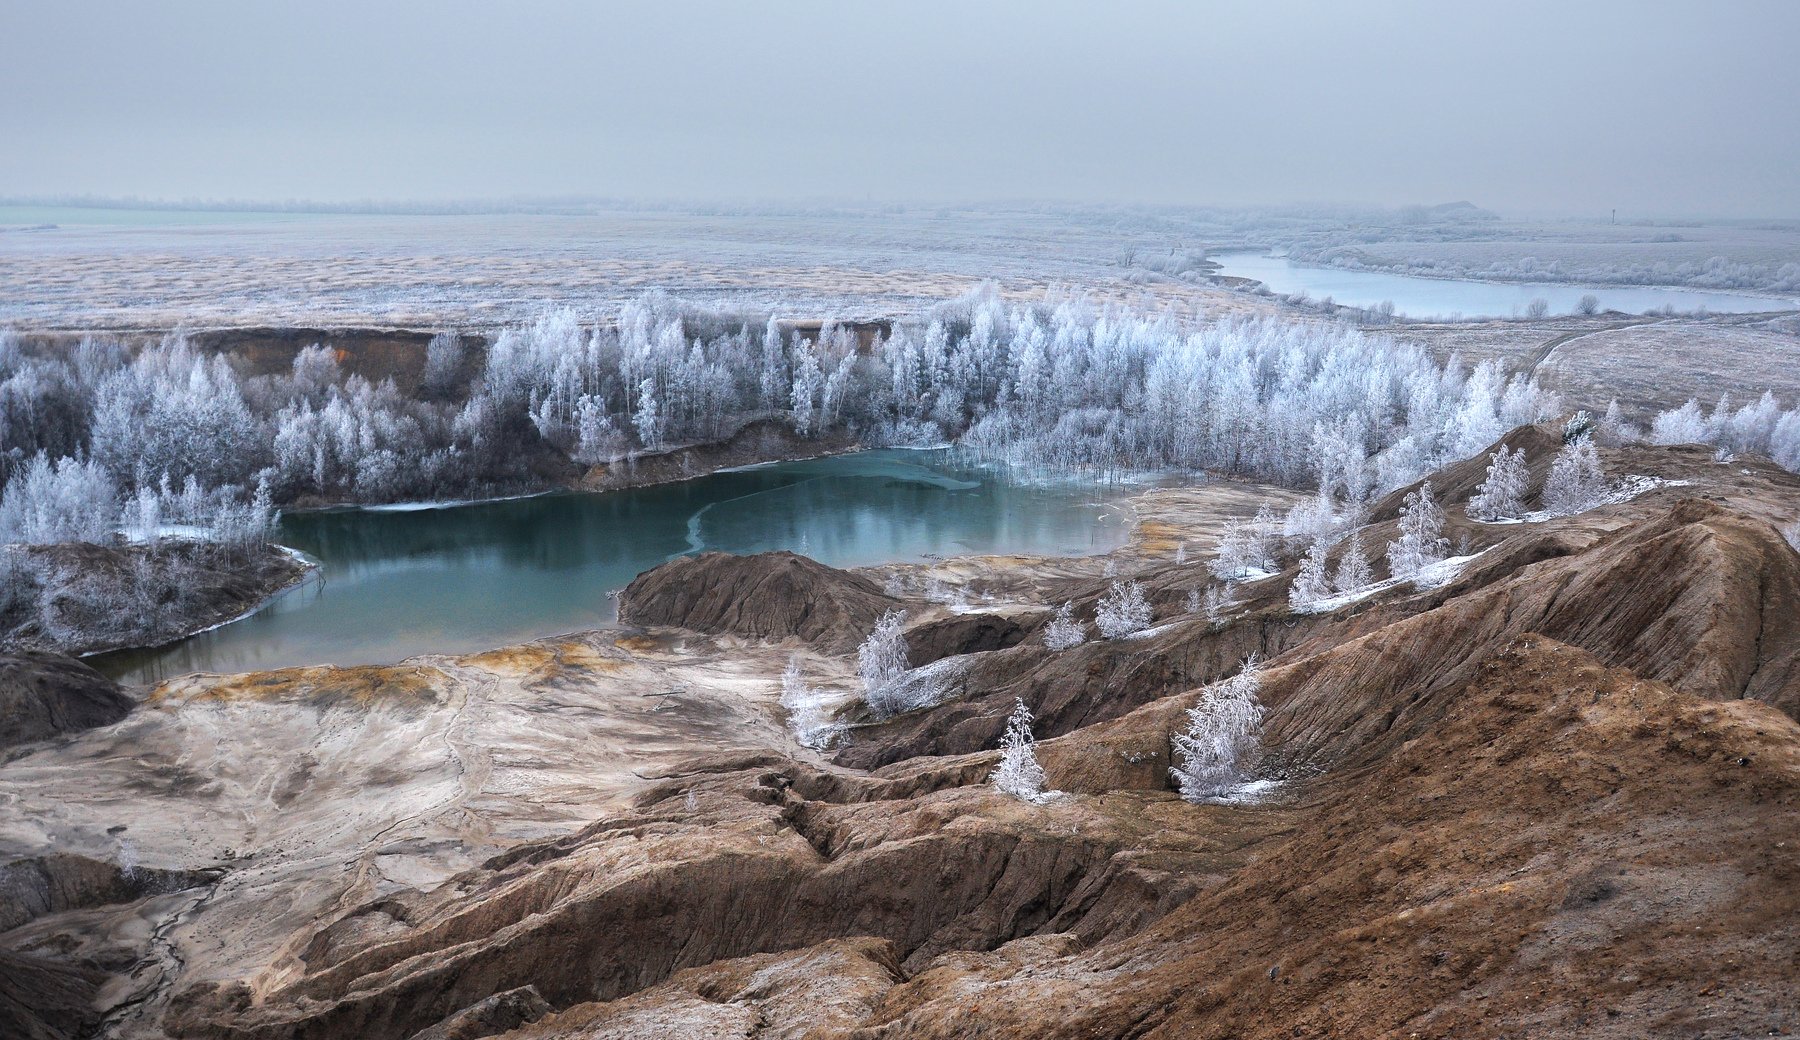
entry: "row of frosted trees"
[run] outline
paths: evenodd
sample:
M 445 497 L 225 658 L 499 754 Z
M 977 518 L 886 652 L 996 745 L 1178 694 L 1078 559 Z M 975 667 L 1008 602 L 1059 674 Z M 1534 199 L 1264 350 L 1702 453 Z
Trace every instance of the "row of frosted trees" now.
M 869 444 L 957 442 L 975 456 L 1053 472 L 1191 469 L 1254 476 L 1356 503 L 1486 447 L 1506 429 L 1559 412 L 1556 397 L 1491 362 L 1439 364 L 1419 348 L 1345 326 L 1275 319 L 1209 321 L 1190 313 L 1107 304 L 1073 293 L 1019 304 L 986 290 L 883 328 L 829 322 L 805 336 L 771 317 L 705 309 L 654 293 L 607 314 L 581 316 L 565 309 L 499 332 L 485 348 L 447 333 L 432 341 L 422 379 L 406 388 L 344 372 L 328 347 L 306 348 L 285 373 L 253 374 L 235 358 L 201 350 L 178 334 L 136 349 L 96 339 L 72 349 L 26 349 L 18 337 L 0 332 L 0 540 L 64 537 L 92 525 L 96 500 L 110 496 L 121 519 L 155 510 L 146 497 L 163 497 L 166 515 L 195 500 L 250 503 L 260 485 L 274 504 L 471 497 L 541 486 L 546 457 L 587 465 L 728 435 L 754 418 L 780 423 L 801 439 L 850 434 Z M 1652 437 L 1706 440 L 1800 464 L 1800 418 L 1768 397 L 1742 408 L 1678 409 L 1656 420 Z M 64 502 L 81 503 L 73 525 L 42 521 Z

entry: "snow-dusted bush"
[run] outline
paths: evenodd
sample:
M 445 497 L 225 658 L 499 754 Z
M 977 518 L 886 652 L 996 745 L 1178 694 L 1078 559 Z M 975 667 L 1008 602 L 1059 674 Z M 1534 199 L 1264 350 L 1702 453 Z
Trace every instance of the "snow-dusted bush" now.
M 1204 688 L 1195 706 L 1187 711 L 1188 727 L 1171 738 L 1174 760 L 1170 775 L 1183 798 L 1194 803 L 1228 794 L 1231 788 L 1243 781 L 1256 753 L 1264 709 L 1257 697 L 1262 687 L 1258 663 L 1254 657 L 1246 660 L 1234 676 Z
M 1036 756 L 1034 739 L 1031 728 L 1033 716 L 1021 699 L 1016 702 L 1001 741 L 1002 753 L 1000 763 L 990 778 L 995 787 L 1003 793 L 1025 802 L 1036 803 L 1045 800 L 1045 773 Z
M 1065 602 L 1058 610 L 1045 629 L 1044 638 L 1045 646 L 1054 651 L 1066 650 L 1083 643 L 1086 639 L 1085 625 L 1074 618 L 1072 602 Z
M 1388 544 L 1387 555 L 1391 576 L 1404 579 L 1445 558 L 1449 543 L 1442 535 L 1444 516 L 1434 497 L 1428 480 L 1405 497 L 1400 520 L 1401 539 Z
M 806 747 L 817 749 L 829 748 L 840 738 L 845 728 L 834 718 L 827 705 L 827 699 L 822 693 L 807 686 L 802 677 L 799 656 L 791 656 L 783 674 L 781 703 L 789 716 L 789 724 L 797 742 Z
M 1276 569 L 1275 549 L 1284 525 L 1276 517 L 1271 507 L 1265 504 L 1254 518 L 1230 521 L 1224 526 L 1214 560 L 1208 565 L 1212 574 L 1224 581 L 1261 577 Z
M 1619 402 L 1615 399 L 1610 401 L 1607 409 L 1600 420 L 1595 424 L 1594 435 L 1597 441 L 1603 445 L 1617 447 L 1637 442 L 1643 438 L 1643 432 L 1625 419 Z
M 1329 541 L 1336 532 L 1337 520 L 1329 498 L 1322 494 L 1308 498 L 1292 507 L 1285 516 L 1282 529 L 1283 537 L 1294 547 L 1309 546 L 1322 541 Z
M 1503 444 L 1499 450 L 1491 455 L 1486 477 L 1469 501 L 1467 508 L 1469 515 L 1477 519 L 1490 522 L 1503 519 L 1515 519 L 1525 514 L 1524 499 L 1529 487 L 1529 473 L 1523 451 L 1510 449 Z
M 1545 509 L 1553 515 L 1572 515 L 1595 507 L 1604 499 L 1607 488 L 1604 471 L 1592 438 L 1583 436 L 1565 445 L 1553 460 L 1545 485 L 1543 498 Z
M 1650 443 L 1658 445 L 1670 445 L 1709 442 L 1710 438 L 1706 420 L 1696 400 L 1690 399 L 1679 408 L 1659 413 L 1653 420 L 1649 437 Z
M 1119 638 L 1149 627 L 1153 613 L 1141 584 L 1136 581 L 1114 582 L 1109 591 L 1097 604 L 1095 623 L 1102 635 L 1109 639 Z
M 1290 589 L 1289 596 L 1290 605 L 1296 609 L 1305 608 L 1330 597 L 1332 592 L 1327 571 L 1327 551 L 1323 541 L 1314 541 L 1302 560 L 1301 568 Z
M 0 498 L 0 542 L 34 544 L 65 542 L 109 542 L 121 518 L 118 491 L 108 470 L 96 463 L 66 457 L 53 462 L 41 453 L 7 484 Z
M 1208 621 L 1215 624 L 1223 620 L 1225 613 L 1234 597 L 1236 587 L 1230 583 L 1209 585 L 1201 601 L 1201 609 Z
M 1341 596 L 1358 592 L 1372 583 L 1372 568 L 1363 545 L 1360 531 L 1355 531 L 1341 553 L 1333 581 L 1334 591 Z
M 427 344 L 426 358 L 420 380 L 422 391 L 430 396 L 447 397 L 455 392 L 464 366 L 466 352 L 460 336 L 454 332 L 439 332 Z
M 906 614 L 897 610 L 883 614 L 872 632 L 858 648 L 858 671 L 863 683 L 865 701 L 878 716 L 890 715 L 906 709 L 895 700 L 895 682 L 908 670 L 908 651 L 903 630 Z
M 1649 440 L 1658 444 L 1678 444 L 1693 443 L 1714 445 L 1723 457 L 1749 452 L 1766 454 L 1786 469 L 1800 472 L 1800 409 L 1783 410 L 1773 393 L 1765 392 L 1757 400 L 1734 409 L 1728 395 L 1722 396 L 1710 415 L 1705 414 L 1696 401 L 1691 399 L 1679 408 L 1660 413 L 1653 421 Z

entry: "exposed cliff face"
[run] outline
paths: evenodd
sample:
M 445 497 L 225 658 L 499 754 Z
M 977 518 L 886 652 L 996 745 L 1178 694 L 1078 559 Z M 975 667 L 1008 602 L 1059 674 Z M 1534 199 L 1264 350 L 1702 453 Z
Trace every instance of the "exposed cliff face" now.
M 713 634 L 730 634 L 762 640 L 797 639 L 841 651 L 855 648 L 874 628 L 881 615 L 902 605 L 863 577 L 829 567 L 808 558 L 786 551 L 743 557 L 714 552 L 682 557 L 639 576 L 620 594 L 620 615 L 634 624 L 673 626 Z
M 813 438 L 800 438 L 786 422 L 766 418 L 749 421 L 720 440 L 679 446 L 659 451 L 641 451 L 591 468 L 571 482 L 585 490 L 603 490 L 684 481 L 724 469 L 843 453 L 857 449 L 857 439 L 846 430 Z
M 1800 954 L 1800 656 L 1800 559 L 1768 521 L 1800 512 L 1800 479 L 1709 464 L 1681 450 L 1635 455 L 1637 471 L 1690 482 L 1563 521 L 1477 528 L 1487 549 L 1441 588 L 1398 587 L 1329 614 L 1293 614 L 1282 578 L 1251 586 L 1218 625 L 1159 604 L 1155 631 L 1051 653 L 1035 635 L 1036 614 L 929 618 L 911 631 L 913 659 L 960 658 L 957 698 L 856 732 L 832 762 L 785 741 L 771 716 L 781 666 L 796 652 L 819 682 L 846 683 L 855 642 L 893 602 L 867 580 L 788 555 L 680 560 L 642 576 L 626 597 L 628 618 L 658 628 L 613 642 L 550 643 L 412 667 L 207 680 L 161 694 L 140 729 L 281 715 L 282 733 L 320 718 L 312 770 L 279 784 L 231 766 L 211 812 L 287 789 L 286 826 L 316 801 L 317 826 L 281 832 L 293 847 L 332 849 L 352 830 L 356 881 L 252 931 L 231 912 L 344 873 L 342 852 L 238 867 L 176 935 L 189 960 L 140 1029 L 215 1038 L 752 1036 L 757 1037 L 1624 1037 L 1764 1034 L 1800 1020 L 1791 974 Z M 1262 799 L 1195 806 L 1170 789 L 1171 742 L 1204 684 L 1232 672 L 1250 651 L 1264 655 L 1260 777 L 1277 783 Z M 987 785 L 999 728 L 1015 697 L 1034 707 L 1052 801 L 1027 805 Z M 614 725 L 638 750 L 637 780 L 600 803 L 542 779 L 583 768 L 585 730 Z M 332 771 L 374 769 L 369 753 L 404 744 L 382 809 L 353 801 Z M 87 927 L 51 913 L 0 938 L 35 955 Z M 1137 545 L 1136 576 L 1162 590 L 1193 577 Z M 210 944 L 253 933 L 265 953 L 226 961 Z M 442 742 L 457 768 L 432 781 L 444 802 L 419 799 Z M 331 817 L 332 799 L 375 817 L 366 823 Z M 381 868 L 401 855 L 453 869 Z M 526 832 L 527 805 L 561 813 Z M 1070 578 L 1071 595 L 1105 583 Z

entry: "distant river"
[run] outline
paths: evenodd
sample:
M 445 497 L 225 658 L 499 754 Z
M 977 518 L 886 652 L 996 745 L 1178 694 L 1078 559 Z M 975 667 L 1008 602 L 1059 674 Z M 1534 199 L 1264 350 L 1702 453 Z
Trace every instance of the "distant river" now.
M 999 470 L 958 466 L 945 451 L 880 451 L 724 472 L 677 484 L 590 494 L 567 494 L 431 509 L 352 509 L 290 514 L 282 519 L 278 540 L 319 560 L 320 575 L 250 617 L 158 650 L 121 652 L 89 659 L 112 676 L 143 683 L 195 671 L 234 672 L 300 665 L 385 663 L 426 652 L 471 652 L 613 622 L 610 594 L 649 568 L 680 554 L 709 549 L 743 554 L 788 548 L 840 567 L 916 561 L 932 556 L 996 553 L 1076 555 L 1107 551 L 1123 541 L 1128 527 L 1111 494 L 1087 484 L 1018 483 Z
M 1500 317 L 1524 316 L 1533 299 L 1545 299 L 1552 315 L 1575 314 L 1580 298 L 1590 293 L 1599 299 L 1599 307 L 1634 314 L 1670 306 L 1684 313 L 1702 308 L 1715 313 L 1743 313 L 1792 309 L 1800 305 L 1798 300 L 1670 287 L 1628 286 L 1589 286 L 1565 283 L 1506 283 L 1426 277 L 1300 265 L 1255 251 L 1214 254 L 1210 259 L 1223 265 L 1221 274 L 1258 280 L 1275 293 L 1287 295 L 1305 291 L 1314 301 L 1330 297 L 1338 303 L 1364 309 L 1391 300 L 1398 314 L 1411 318 Z

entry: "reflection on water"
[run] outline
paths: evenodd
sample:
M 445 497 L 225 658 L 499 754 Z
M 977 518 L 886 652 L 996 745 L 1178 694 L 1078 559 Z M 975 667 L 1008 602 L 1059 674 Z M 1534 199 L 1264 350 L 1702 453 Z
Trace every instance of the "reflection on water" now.
M 789 548 L 840 567 L 919 560 L 931 555 L 1001 552 L 1080 554 L 1112 549 L 1126 534 L 1120 518 L 1104 508 L 1092 484 L 1043 485 L 1013 482 L 999 471 L 958 467 L 945 452 L 875 451 L 720 473 L 685 483 L 599 494 L 559 495 L 440 509 L 399 511 L 346 510 L 284 516 L 279 539 L 322 563 L 316 579 L 283 595 L 256 615 L 162 649 L 116 653 L 92 659 L 104 672 L 132 681 L 149 681 L 193 671 L 232 672 L 298 665 L 379 663 L 427 652 L 464 652 L 608 624 L 613 614 L 609 593 L 626 585 L 636 574 L 676 555 L 705 549 L 747 553 Z
M 1222 265 L 1221 274 L 1258 280 L 1275 293 L 1285 295 L 1305 292 L 1315 301 L 1330 297 L 1338 304 L 1366 309 L 1390 300 L 1399 314 L 1410 318 L 1489 317 L 1524 317 L 1533 300 L 1544 299 L 1551 315 L 1575 314 L 1583 295 L 1594 294 L 1601 309 L 1637 314 L 1672 306 L 1678 312 L 1751 313 L 1792 309 L 1799 304 L 1793 299 L 1670 287 L 1632 286 L 1587 286 L 1564 283 L 1503 283 L 1417 276 L 1297 265 L 1284 258 L 1253 252 L 1232 252 L 1210 257 Z

